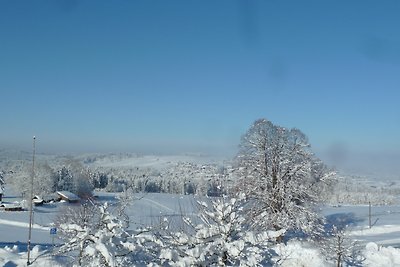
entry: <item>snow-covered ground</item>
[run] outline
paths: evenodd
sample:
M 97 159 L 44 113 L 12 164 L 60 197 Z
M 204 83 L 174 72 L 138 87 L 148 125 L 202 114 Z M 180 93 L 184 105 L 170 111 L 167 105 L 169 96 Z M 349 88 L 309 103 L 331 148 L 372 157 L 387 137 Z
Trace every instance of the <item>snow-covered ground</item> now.
M 322 208 L 322 214 L 324 214 L 328 222 L 338 225 L 346 226 L 352 237 L 364 243 L 370 242 L 374 242 L 380 245 L 400 247 L 400 206 L 372 206 L 371 211 L 371 228 L 369 228 L 369 207 L 360 205 L 358 206 L 348 206 L 335 207 L 326 207 Z
M 327 219 L 328 223 L 347 227 L 347 233 L 350 238 L 357 240 L 363 248 L 364 261 L 363 266 L 385 267 L 390 266 L 400 266 L 400 205 L 384 206 L 372 206 L 371 228 L 369 228 L 369 207 L 365 205 L 342 205 L 340 206 L 327 206 L 321 207 L 321 212 Z M 196 198 L 191 195 L 154 194 L 135 194 L 126 211 L 131 221 L 130 227 L 134 228 L 158 223 L 165 217 L 177 228 L 183 213 L 188 216 L 197 214 Z M 28 211 L 9 212 L 0 210 L 0 266 L 26 266 L 29 213 Z M 54 227 L 54 222 L 65 206 L 78 204 L 58 203 L 52 203 L 37 207 L 34 211 L 34 223 L 32 231 L 32 241 L 33 245 L 32 258 L 37 259 L 32 266 L 66 266 L 63 258 L 49 257 L 47 248 L 51 247 L 53 243 L 58 244 L 60 240 L 50 234 L 50 228 Z M 82 156 L 81 160 L 89 167 L 95 167 L 122 169 L 137 168 L 150 168 L 158 170 L 167 168 L 178 162 L 209 163 L 219 161 L 209 157 L 194 155 L 166 156 L 122 155 L 92 155 Z M 281 266 L 307 266 L 311 267 L 330 266 L 317 248 L 311 244 L 298 241 L 291 241 L 287 244 L 275 247 L 285 259 Z M 113 204 L 117 202 L 118 193 L 97 192 L 99 201 Z M 368 180 L 361 183 L 371 188 L 380 187 L 393 187 L 394 182 Z M 3 204 L 13 204 L 22 200 L 7 187 L 3 200 Z M 18 154 L 18 159 L 27 157 L 30 155 Z M 50 156 L 45 158 L 53 160 Z
M 341 206 L 339 207 L 324 207 L 320 210 L 327 218 L 328 222 L 337 224 L 348 225 L 349 236 L 359 241 L 365 247 L 366 258 L 364 266 L 400 266 L 400 250 L 395 248 L 400 246 L 400 206 L 388 206 L 372 207 L 372 228 L 369 229 L 368 206 Z M 157 223 L 164 217 L 177 218 L 184 214 L 196 214 L 196 208 L 194 204 L 197 200 L 192 196 L 187 196 L 164 194 L 137 194 L 127 211 L 132 221 L 132 227 Z M 26 245 L 28 234 L 29 213 L 27 211 L 13 212 L 0 211 L 0 266 L 24 266 L 26 262 Z M 34 217 L 34 224 L 32 234 L 32 242 L 36 248 L 32 254 L 34 258 L 41 254 L 37 261 L 38 265 L 45 266 L 51 258 L 46 256 L 44 248 L 49 247 L 53 241 L 49 231 L 55 219 L 64 206 L 74 204 L 54 203 L 35 208 Z M 316 249 L 299 242 L 290 242 L 286 247 L 280 247 L 281 252 L 290 255 L 282 266 L 323 266 L 325 260 Z M 98 193 L 99 201 L 116 202 L 116 194 L 110 193 Z M 16 201 L 17 197 L 13 196 L 9 198 L 5 197 L 4 202 Z M 62 265 L 62 259 L 50 263 L 54 266 Z M 306 265 L 299 265 L 302 261 Z M 61 242 L 56 239 L 56 243 Z

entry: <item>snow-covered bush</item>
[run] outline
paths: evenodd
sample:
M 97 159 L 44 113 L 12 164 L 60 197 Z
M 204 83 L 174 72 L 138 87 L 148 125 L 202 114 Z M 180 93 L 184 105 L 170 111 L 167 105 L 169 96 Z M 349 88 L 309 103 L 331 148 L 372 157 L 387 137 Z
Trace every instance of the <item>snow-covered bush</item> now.
M 69 221 L 59 224 L 59 229 L 66 242 L 59 249 L 58 253 L 65 255 L 69 255 L 74 259 L 73 266 L 125 266 L 133 264 L 135 260 L 145 260 L 147 250 L 145 246 L 146 241 L 151 239 L 147 239 L 145 235 L 141 233 L 136 234 L 132 234 L 127 231 L 125 222 L 112 214 L 107 203 L 101 206 L 92 206 L 94 217 L 87 222 L 83 221 L 76 223 Z M 134 257 L 137 253 L 141 257 Z
M 291 240 L 286 244 L 282 243 L 276 244 L 273 248 L 275 254 L 272 259 L 275 264 L 274 266 L 289 267 L 332 267 L 332 264 L 325 260 L 323 255 L 319 249 L 311 244 L 312 243 L 296 240 Z
M 400 266 L 400 249 L 391 247 L 385 247 L 379 246 L 375 243 L 370 242 L 366 246 L 363 252 L 365 259 L 363 266 L 368 267 L 391 267 Z
M 186 217 L 184 221 L 187 227 L 179 231 L 171 233 L 165 231 L 159 235 L 163 244 L 160 255 L 162 263 L 171 266 L 261 266 L 267 262 L 270 256 L 268 247 L 270 239 L 276 237 L 276 233 L 261 232 L 257 233 L 253 232 L 249 229 L 249 225 L 242 213 L 242 208 L 244 200 L 243 194 L 236 198 L 229 199 L 223 198 L 214 201 L 210 204 L 203 202 L 198 202 L 201 208 L 199 216 L 201 220 L 199 223 L 194 222 L 195 218 L 193 220 Z

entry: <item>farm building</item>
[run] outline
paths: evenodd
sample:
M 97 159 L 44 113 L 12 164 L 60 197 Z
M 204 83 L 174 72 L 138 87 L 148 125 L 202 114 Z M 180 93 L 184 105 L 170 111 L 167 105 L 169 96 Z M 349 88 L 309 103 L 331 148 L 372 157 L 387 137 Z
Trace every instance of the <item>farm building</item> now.
M 21 205 L 12 203 L 13 204 L 0 204 L 0 210 L 9 211 L 23 211 L 23 209 Z
M 32 200 L 34 205 L 37 206 L 43 205 L 44 201 L 41 197 L 36 195 L 37 196 L 34 196 Z
M 58 191 L 56 192 L 61 199 L 62 200 L 72 203 L 75 203 L 80 201 L 80 198 L 78 196 L 71 192 L 67 191 Z
M 42 200 L 43 198 L 44 203 L 48 203 L 57 202 L 61 200 L 61 196 L 60 198 L 59 194 L 55 193 L 50 193 L 52 194 L 49 194 L 41 196 Z

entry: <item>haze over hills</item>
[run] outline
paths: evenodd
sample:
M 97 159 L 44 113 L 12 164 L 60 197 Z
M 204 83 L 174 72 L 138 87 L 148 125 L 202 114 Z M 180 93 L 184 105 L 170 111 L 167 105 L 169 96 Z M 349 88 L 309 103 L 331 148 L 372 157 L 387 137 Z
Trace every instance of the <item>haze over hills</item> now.
M 177 153 L 173 154 L 163 153 L 131 153 L 127 152 L 115 153 L 62 153 L 58 154 L 48 153 L 42 153 L 37 148 L 36 155 L 38 161 L 47 162 L 61 161 L 66 158 L 75 158 L 92 167 L 134 168 L 135 167 L 144 168 L 148 167 L 157 169 L 164 168 L 178 162 L 188 162 L 202 164 L 206 164 L 213 163 L 222 165 L 227 164 L 234 159 L 234 155 L 216 155 L 204 153 Z M 400 155 L 395 153 L 348 153 L 344 154 L 339 158 L 328 153 L 317 153 L 317 156 L 321 158 L 328 166 L 334 168 L 341 175 L 355 177 L 373 182 L 381 182 L 385 181 L 392 182 L 396 182 L 400 177 Z M 7 162 L 14 161 L 32 161 L 32 151 L 24 150 L 0 148 L 0 166 L 4 166 Z

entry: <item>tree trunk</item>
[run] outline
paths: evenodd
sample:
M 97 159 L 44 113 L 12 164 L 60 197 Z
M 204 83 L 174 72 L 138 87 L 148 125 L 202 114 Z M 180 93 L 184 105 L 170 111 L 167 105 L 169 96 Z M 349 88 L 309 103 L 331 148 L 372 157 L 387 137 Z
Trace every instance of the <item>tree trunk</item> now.
M 276 241 L 278 244 L 283 243 L 284 239 L 284 235 L 282 233 L 280 236 L 276 237 Z M 274 226 L 275 231 L 278 231 L 282 229 L 283 228 L 281 228 L 278 226 Z

